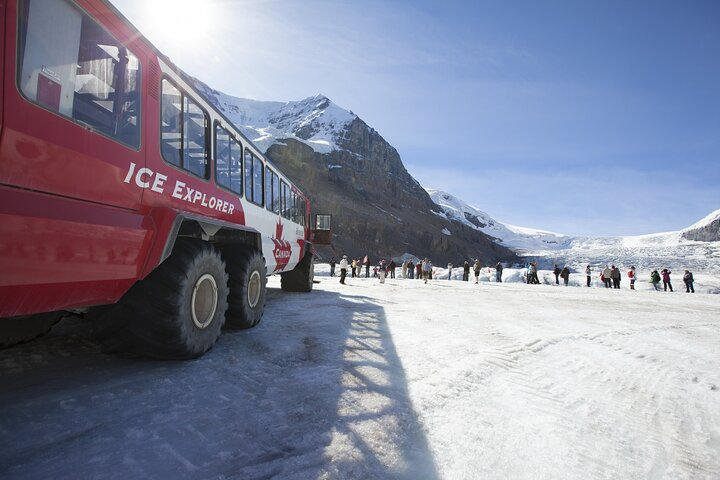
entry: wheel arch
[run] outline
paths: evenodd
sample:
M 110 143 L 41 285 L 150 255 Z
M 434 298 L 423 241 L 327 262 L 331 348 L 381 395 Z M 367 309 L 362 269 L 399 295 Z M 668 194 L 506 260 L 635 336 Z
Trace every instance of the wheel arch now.
M 196 238 L 210 243 L 222 250 L 238 246 L 262 251 L 261 234 L 253 228 L 221 221 L 215 219 L 183 213 L 179 213 L 174 217 L 163 244 L 162 251 L 156 261 L 146 266 L 142 278 L 146 276 L 171 255 L 176 242 L 178 238 Z

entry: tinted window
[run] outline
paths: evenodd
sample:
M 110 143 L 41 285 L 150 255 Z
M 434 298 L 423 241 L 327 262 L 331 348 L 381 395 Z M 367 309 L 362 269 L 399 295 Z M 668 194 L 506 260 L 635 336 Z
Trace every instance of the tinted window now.
M 218 184 L 239 194 L 241 193 L 241 154 L 242 150 L 238 141 L 225 129 L 217 125 L 215 130 L 216 152 L 216 180 Z
M 263 164 L 261 160 L 246 149 L 245 152 L 245 195 L 248 200 L 262 207 L 264 198 L 263 185 L 264 187 L 264 176 Z
M 280 212 L 280 184 L 278 175 L 273 172 L 273 199 L 272 208 L 273 212 L 279 214 Z
M 253 190 L 253 202 L 259 205 L 263 205 L 263 165 L 262 161 L 258 158 L 254 156 L 253 163 L 253 183 L 254 181 Z
M 283 181 L 281 181 L 281 215 L 286 218 L 290 218 L 291 207 L 290 200 L 291 202 L 290 193 L 290 189 L 288 185 Z
M 197 103 L 190 97 L 167 80 L 163 78 L 162 85 L 161 118 L 161 148 L 162 154 L 166 161 L 189 171 L 202 178 L 208 178 L 207 145 L 207 116 Z
M 19 84 L 24 95 L 32 101 L 132 147 L 138 148 L 140 143 L 140 65 L 137 57 L 93 20 L 69 2 L 61 1 L 53 2 L 29 0 L 23 4 L 25 14 L 21 19 Z
M 268 210 L 272 210 L 273 198 L 272 180 L 273 176 L 273 172 L 267 167 L 265 170 L 265 205 Z

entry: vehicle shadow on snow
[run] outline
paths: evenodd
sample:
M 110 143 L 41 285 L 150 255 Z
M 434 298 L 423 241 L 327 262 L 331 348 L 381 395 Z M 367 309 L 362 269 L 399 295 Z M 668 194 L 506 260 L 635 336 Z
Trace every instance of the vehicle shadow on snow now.
M 45 338 L 0 352 L 0 477 L 5 478 L 169 478 L 234 478 L 241 479 L 380 478 L 435 479 L 439 477 L 424 434 L 410 400 L 405 375 L 388 328 L 383 307 L 370 298 L 316 290 L 310 294 L 290 294 L 271 288 L 263 321 L 253 331 L 225 332 L 213 350 L 198 360 L 187 362 L 165 362 L 126 359 L 104 354 L 90 338 L 87 324 L 66 321 Z

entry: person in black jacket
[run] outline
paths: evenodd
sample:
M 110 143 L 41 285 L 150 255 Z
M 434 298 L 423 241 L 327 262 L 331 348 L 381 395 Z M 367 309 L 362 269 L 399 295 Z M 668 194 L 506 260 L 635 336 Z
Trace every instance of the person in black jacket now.
M 555 263 L 553 273 L 555 275 L 556 285 L 559 285 L 559 277 L 561 273 L 561 269 Z
M 463 265 L 463 281 L 469 281 L 469 279 L 470 265 L 468 261 L 465 261 Z
M 560 274 L 564 281 L 564 285 L 567 286 L 568 286 L 570 272 L 568 267 L 566 265 L 562 270 Z
M 684 273 L 683 280 L 685 284 L 686 288 L 686 293 L 695 293 L 694 290 L 694 280 L 693 275 L 690 271 L 686 269 Z

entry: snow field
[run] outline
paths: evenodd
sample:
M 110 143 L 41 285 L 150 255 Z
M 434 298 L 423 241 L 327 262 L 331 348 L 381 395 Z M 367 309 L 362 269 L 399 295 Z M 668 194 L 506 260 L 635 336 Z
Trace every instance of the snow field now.
M 720 472 L 720 295 L 651 292 L 604 289 L 488 282 L 474 283 L 439 278 L 426 284 L 417 280 L 348 278 L 346 287 L 321 264 L 316 268 L 318 284 L 310 295 L 281 293 L 277 276 L 269 278 L 269 296 L 263 321 L 251 331 L 225 332 L 211 352 L 192 362 L 157 362 L 106 355 L 89 338 L 88 325 L 65 320 L 45 338 L 0 353 L 0 478 L 13 478 L 342 479 L 468 479 L 491 478 L 536 479 L 607 479 L 628 478 L 717 479 Z
M 384 306 L 394 344 L 406 373 L 410 397 L 430 446 L 440 478 L 456 479 L 487 478 L 716 478 L 720 473 L 720 358 L 720 298 L 714 295 L 657 293 L 648 289 L 630 292 L 626 281 L 623 290 L 482 282 L 449 281 L 438 268 L 435 279 L 426 285 L 417 280 L 389 280 L 381 286 L 377 279 L 350 279 L 349 291 L 393 299 Z M 518 279 L 520 271 L 511 269 L 508 276 Z M 554 283 L 554 276 L 547 271 L 543 276 Z

